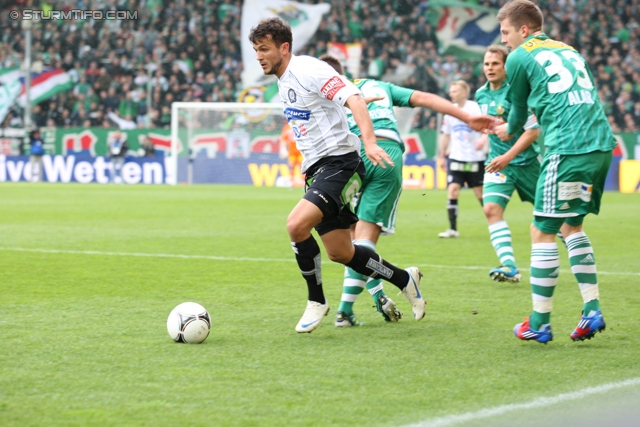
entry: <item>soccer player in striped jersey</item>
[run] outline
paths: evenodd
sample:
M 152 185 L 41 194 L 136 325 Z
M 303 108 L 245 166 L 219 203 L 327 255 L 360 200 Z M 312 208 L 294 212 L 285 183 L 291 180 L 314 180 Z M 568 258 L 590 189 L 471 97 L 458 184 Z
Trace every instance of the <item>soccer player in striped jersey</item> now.
M 350 201 L 359 190 L 365 177 L 365 167 L 359 153 L 361 141 L 349 130 L 344 105 L 350 108 L 360 129 L 367 157 L 372 164 L 383 168 L 395 166 L 387 153 L 377 145 L 366 104 L 355 85 L 342 79 L 334 69 L 324 62 L 309 56 L 292 55 L 292 28 L 279 18 L 267 18 L 250 30 L 249 37 L 264 73 L 278 77 L 279 93 L 285 115 L 294 133 L 297 146 L 303 157 L 301 172 L 305 173 L 306 193 L 290 213 L 287 220 L 287 229 L 297 262 L 308 289 L 308 299 L 305 311 L 295 328 L 298 333 L 309 333 L 316 329 L 330 309 L 323 291 L 321 269 L 321 250 L 310 231 L 315 228 L 331 260 L 347 266 L 367 277 L 379 277 L 392 283 L 398 287 L 411 304 L 416 321 L 424 317 L 426 304 L 418 287 L 422 276 L 417 266 L 402 270 L 385 260 L 371 249 L 351 243 L 350 227 L 358 218 L 350 209 Z
M 447 173 L 447 190 L 448 194 L 447 211 L 449 222 L 449 228 L 445 231 L 438 234 L 440 238 L 458 238 L 460 233 L 457 229 L 458 201 L 461 188 L 465 185 L 473 190 L 475 196 L 482 206 L 482 193 L 484 174 L 484 163 L 486 159 L 485 147 L 487 140 L 486 135 L 473 130 L 468 124 L 455 117 L 446 114 L 443 118 L 441 129 L 439 164 L 441 168 L 446 169 Z M 471 115 L 479 115 L 481 111 L 477 103 L 468 99 L 470 92 L 468 84 L 462 80 L 456 80 L 451 83 L 449 90 L 449 96 L 455 105 Z
M 517 190 L 521 200 L 534 203 L 536 184 L 540 169 L 539 150 L 535 142 L 539 135 L 539 126 L 534 115 L 529 113 L 529 118 L 523 129 L 518 130 L 509 141 L 503 142 L 494 134 L 489 134 L 490 147 L 485 169 L 483 189 L 483 209 L 489 225 L 490 240 L 501 263 L 500 267 L 490 270 L 489 274 L 492 279 L 501 282 L 519 282 L 521 278 L 514 255 L 511 232 L 507 223 L 504 219 L 504 212 L 514 191 Z M 476 91 L 475 97 L 482 112 L 498 118 L 503 122 L 510 112 L 511 104 L 505 98 L 509 86 L 506 80 L 505 62 L 509 51 L 503 46 L 493 45 L 488 48 L 484 56 L 483 70 L 488 82 Z
M 503 5 L 497 16 L 501 28 L 502 42 L 511 50 L 506 63 L 509 86 L 507 98 L 512 105 L 507 124 L 497 126 L 495 131 L 502 141 L 510 139 L 527 121 L 529 107 L 534 112 L 545 134 L 544 141 L 546 149 L 536 190 L 533 224 L 531 228 L 532 244 L 530 272 L 533 304 L 533 312 L 529 318 L 514 327 L 514 333 L 518 338 L 546 343 L 553 338 L 550 325 L 550 316 L 553 306 L 553 293 L 558 280 L 559 269 L 558 248 L 555 238 L 558 231 L 562 233 L 568 251 L 571 268 L 578 282 L 584 304 L 578 325 L 570 335 L 573 341 L 589 339 L 606 327 L 600 308 L 599 291 L 594 253 L 591 243 L 582 226 L 586 214 L 599 212 L 605 181 L 612 159 L 612 151 L 616 144 L 613 134 L 600 102 L 594 80 L 586 62 L 573 47 L 547 37 L 543 30 L 543 16 L 539 7 L 529 0 L 515 0 Z
M 379 146 L 387 152 L 394 162 L 394 166 L 385 169 L 377 168 L 370 163 L 362 149 L 361 156 L 365 164 L 366 173 L 357 202 L 356 211 L 359 220 L 352 228 L 352 236 L 356 245 L 362 245 L 375 251 L 378 239 L 382 235 L 391 235 L 395 233 L 395 227 L 398 203 L 402 192 L 402 169 L 404 145 L 398 129 L 397 122 L 393 107 L 419 107 L 428 108 L 455 117 L 477 131 L 481 131 L 497 121 L 488 116 L 472 115 L 443 98 L 433 94 L 419 91 L 372 79 L 358 79 L 353 82 L 369 102 L 367 106 L 373 125 L 373 129 Z M 366 288 L 372 296 L 378 310 L 387 321 L 396 322 L 401 316 L 394 303 L 384 292 L 381 281 L 376 278 L 367 278 L 350 268 L 346 268 L 342 298 L 335 322 L 338 327 L 356 326 L 360 324 L 353 313 L 353 305 L 358 295 Z M 337 59 L 329 55 L 324 55 L 319 58 L 326 62 L 345 78 L 343 67 Z M 363 135 L 351 112 L 347 109 L 347 115 L 350 131 L 359 136 Z

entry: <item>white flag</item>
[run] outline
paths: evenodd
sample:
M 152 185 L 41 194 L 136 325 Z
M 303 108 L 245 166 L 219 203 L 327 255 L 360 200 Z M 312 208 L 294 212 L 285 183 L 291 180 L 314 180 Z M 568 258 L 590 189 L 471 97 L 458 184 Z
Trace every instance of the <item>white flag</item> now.
M 16 101 L 22 89 L 22 84 L 20 80 L 20 72 L 18 67 L 9 68 L 0 70 L 0 90 L 0 124 L 4 121 L 8 112 Z
M 482 58 L 488 46 L 500 42 L 500 25 L 496 18 L 498 10 L 477 5 L 451 0 L 433 0 L 428 4 L 432 13 L 436 13 L 439 17 L 437 23 L 436 35 L 440 43 L 440 53 L 454 53 L 458 58 L 477 57 Z
M 248 38 L 252 28 L 256 26 L 261 20 L 272 17 L 279 17 L 291 26 L 293 37 L 293 53 L 300 52 L 309 41 L 315 33 L 322 19 L 323 14 L 329 13 L 330 5 L 325 3 L 317 4 L 307 4 L 284 0 L 245 0 L 242 12 L 241 30 L 242 36 L 242 55 L 244 70 L 242 78 L 245 87 L 260 83 L 264 84 L 264 74 L 255 56 L 255 52 Z

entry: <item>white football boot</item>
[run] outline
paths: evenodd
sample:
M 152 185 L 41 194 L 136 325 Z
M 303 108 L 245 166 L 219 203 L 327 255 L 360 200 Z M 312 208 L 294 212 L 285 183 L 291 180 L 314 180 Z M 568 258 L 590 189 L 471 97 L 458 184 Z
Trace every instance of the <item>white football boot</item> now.
M 320 324 L 322 320 L 328 313 L 330 308 L 328 304 L 321 304 L 317 302 L 309 300 L 303 316 L 298 323 L 295 328 L 298 333 L 309 333 L 316 329 Z
M 444 232 L 438 234 L 439 237 L 442 238 L 458 238 L 459 236 L 459 232 L 455 230 L 451 229 L 449 229 Z
M 425 310 L 426 302 L 423 298 L 419 287 L 422 274 L 417 267 L 410 267 L 404 270 L 409 273 L 409 280 L 407 286 L 402 291 L 402 293 L 411 304 L 415 320 L 418 321 L 422 319 L 425 315 Z

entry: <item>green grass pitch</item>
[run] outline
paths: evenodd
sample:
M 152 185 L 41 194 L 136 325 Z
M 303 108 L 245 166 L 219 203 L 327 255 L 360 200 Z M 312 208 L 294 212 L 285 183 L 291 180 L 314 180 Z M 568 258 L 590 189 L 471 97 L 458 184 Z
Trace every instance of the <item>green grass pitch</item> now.
M 235 186 L 124 186 L 20 184 L 0 184 L 0 426 L 397 426 L 560 394 L 640 376 L 640 260 L 640 194 L 605 193 L 601 215 L 586 218 L 585 228 L 594 245 L 607 330 L 590 341 L 575 343 L 568 338 L 579 318 L 582 302 L 575 279 L 570 272 L 565 248 L 561 247 L 561 273 L 555 296 L 552 323 L 555 339 L 547 345 L 516 340 L 511 329 L 532 310 L 528 277 L 530 206 L 513 199 L 505 214 L 513 233 L 515 254 L 524 277 L 520 285 L 493 283 L 487 272 L 498 264 L 481 209 L 469 190 L 460 196 L 459 239 L 441 240 L 436 235 L 447 228 L 445 192 L 406 190 L 401 199 L 396 236 L 381 238 L 377 251 L 402 268 L 417 264 L 426 275 L 421 286 L 428 302 L 426 319 L 414 322 L 408 302 L 389 284 L 384 287 L 406 316 L 398 324 L 385 324 L 365 292 L 354 307 L 365 326 L 342 331 L 332 325 L 340 297 L 343 268 L 323 258 L 324 289 L 332 308 L 330 314 L 314 333 L 299 335 L 293 330 L 306 304 L 306 287 L 296 266 L 285 227 L 286 217 L 302 194 L 300 190 Z M 208 339 L 201 345 L 175 344 L 166 333 L 166 318 L 174 305 L 193 300 L 207 307 L 214 323 Z

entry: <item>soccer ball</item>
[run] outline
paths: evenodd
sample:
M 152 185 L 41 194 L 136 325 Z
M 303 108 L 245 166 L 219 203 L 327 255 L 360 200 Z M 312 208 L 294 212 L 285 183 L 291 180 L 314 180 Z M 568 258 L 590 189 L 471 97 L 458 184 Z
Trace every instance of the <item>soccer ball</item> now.
M 187 302 L 177 305 L 171 312 L 167 320 L 167 329 L 170 336 L 174 341 L 182 343 L 200 343 L 204 341 L 209 334 L 211 326 L 210 315 L 204 307 L 194 302 Z

